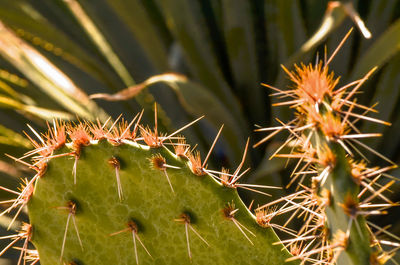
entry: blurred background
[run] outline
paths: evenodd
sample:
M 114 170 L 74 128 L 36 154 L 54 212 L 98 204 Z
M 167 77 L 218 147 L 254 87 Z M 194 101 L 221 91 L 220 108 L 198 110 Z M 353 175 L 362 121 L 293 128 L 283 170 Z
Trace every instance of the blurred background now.
M 16 190 L 22 177 L 30 177 L 32 172 L 3 155 L 7 153 L 19 157 L 32 148 L 23 131 L 31 135 L 27 123 L 37 130 L 45 131 L 46 122 L 55 119 L 104 121 L 110 116 L 115 120 L 121 113 L 128 121 L 144 108 L 144 123 L 152 125 L 154 121 L 154 102 L 158 102 L 159 110 L 158 117 L 163 131 L 170 133 L 200 116 L 205 115 L 204 119 L 184 132 L 189 143 L 196 144 L 203 155 L 207 152 L 220 126 L 226 125 L 208 167 L 219 170 L 223 166 L 232 168 L 239 163 L 248 136 L 252 145 L 267 135 L 253 130 L 258 127 L 277 126 L 276 117 L 285 122 L 291 118 L 291 112 L 285 107 L 270 108 L 275 98 L 268 96 L 273 92 L 260 84 L 266 83 L 283 89 L 291 84 L 279 65 L 292 69 L 295 63 L 315 63 L 317 58 L 324 59 L 325 47 L 329 57 L 351 27 L 354 31 L 330 64 L 336 76 L 341 76 L 339 86 L 361 78 L 375 65 L 379 68 L 363 87 L 357 102 L 369 106 L 379 103 L 372 117 L 392 122 L 392 126 L 388 127 L 360 121 L 357 126 L 364 132 L 380 132 L 384 137 L 366 141 L 368 145 L 397 163 L 400 157 L 400 0 L 381 0 L 337 1 L 315 0 L 128 0 L 1 0 L 0 5 L 0 186 Z M 244 177 L 246 182 L 268 185 L 286 186 L 292 165 L 283 159 L 269 160 L 269 156 L 280 146 L 287 135 L 282 134 L 249 151 L 246 163 L 253 170 Z M 135 97 L 115 102 L 88 98 L 93 93 L 114 93 L 145 82 L 146 86 Z M 400 236 L 400 211 L 393 208 L 389 215 L 377 217 L 374 221 L 381 226 L 392 224 L 390 231 Z M 0 265 L 17 264 L 18 250 L 10 250 L 0 258 Z M 272 199 L 254 193 L 241 193 L 242 198 L 248 203 L 254 198 L 259 205 Z M 2 215 L 0 219 L 0 236 L 5 235 L 10 218 Z M 395 185 L 391 194 L 393 201 L 400 201 L 400 185 Z M 384 165 L 383 161 L 366 152 L 373 165 Z M 24 212 L 12 228 L 16 230 L 27 217 Z M 0 191 L 1 201 L 13 198 L 11 193 Z M 0 243 L 0 249 L 4 248 L 10 241 L 4 238 Z M 280 196 L 287 191 L 275 191 L 274 196 Z M 390 172 L 399 178 L 399 169 Z M 0 204 L 4 211 L 8 204 Z

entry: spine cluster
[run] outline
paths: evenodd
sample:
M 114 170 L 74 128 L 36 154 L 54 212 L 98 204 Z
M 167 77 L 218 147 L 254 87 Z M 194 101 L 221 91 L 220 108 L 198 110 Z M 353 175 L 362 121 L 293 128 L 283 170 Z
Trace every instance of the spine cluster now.
M 293 84 L 288 91 L 265 85 L 275 91 L 274 95 L 285 100 L 274 105 L 279 106 L 289 106 L 294 110 L 295 118 L 287 123 L 278 120 L 280 126 L 258 130 L 260 131 L 273 131 L 259 143 L 265 142 L 277 133 L 284 130 L 289 131 L 289 137 L 273 156 L 296 160 L 289 187 L 296 183 L 295 192 L 256 209 L 258 223 L 262 225 L 269 224 L 272 219 L 280 215 L 287 216 L 287 222 L 279 227 L 274 227 L 285 233 L 287 239 L 282 239 L 282 243 L 295 255 L 288 260 L 301 260 L 301 264 L 383 264 L 392 257 L 400 244 L 381 239 L 376 235 L 391 236 L 389 232 L 367 221 L 369 216 L 385 214 L 387 208 L 396 205 L 384 194 L 394 182 L 392 177 L 385 172 L 395 167 L 394 163 L 362 142 L 361 138 L 380 137 L 375 133 L 362 133 L 357 128 L 360 121 L 374 122 L 389 125 L 388 123 L 366 115 L 377 110 L 358 104 L 355 94 L 372 73 L 374 69 L 361 79 L 337 89 L 339 78 L 335 78 L 333 73 L 328 70 L 329 62 L 296 66 L 294 71 L 290 71 L 283 67 Z M 386 168 L 368 167 L 365 150 L 373 153 L 389 163 Z M 289 228 L 292 222 L 300 220 L 303 225 L 295 231 Z M 291 153 L 282 153 L 283 148 L 290 149 Z

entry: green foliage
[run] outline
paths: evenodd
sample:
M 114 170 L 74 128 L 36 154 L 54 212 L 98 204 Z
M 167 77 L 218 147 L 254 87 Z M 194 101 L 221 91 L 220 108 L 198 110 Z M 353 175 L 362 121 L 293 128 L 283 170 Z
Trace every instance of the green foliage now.
M 358 103 L 370 106 L 379 101 L 374 117 L 393 122 L 389 129 L 363 123 L 357 125 L 365 131 L 381 132 L 384 137 L 367 140 L 368 145 L 398 163 L 400 139 L 398 133 L 400 122 L 398 113 L 400 84 L 399 80 L 399 0 L 366 1 L 274 0 L 239 1 L 205 1 L 149 0 L 102 0 L 96 1 L 78 0 L 3 0 L 0 5 L 0 152 L 20 156 L 28 150 L 27 143 L 19 136 L 29 122 L 35 128 L 46 129 L 46 122 L 54 118 L 100 120 L 104 122 L 110 115 L 115 119 L 120 114 L 128 115 L 145 109 L 144 120 L 148 122 L 153 120 L 152 107 L 154 102 L 159 103 L 160 126 L 171 131 L 201 115 L 207 115 L 199 124 L 188 129 L 186 134 L 190 142 L 198 144 L 198 149 L 204 152 L 211 144 L 212 138 L 222 122 L 226 126 L 215 152 L 210 159 L 210 165 L 232 166 L 240 161 L 246 137 L 250 135 L 253 143 L 261 139 L 260 133 L 253 133 L 254 125 L 275 126 L 275 119 L 288 120 L 292 112 L 282 108 L 271 110 L 270 103 L 277 101 L 267 96 L 270 92 L 258 84 L 262 82 L 285 88 L 288 81 L 278 65 L 284 64 L 289 70 L 295 63 L 310 61 L 317 53 L 323 58 L 325 44 L 330 55 L 351 26 L 358 28 L 350 37 L 347 43 L 335 57 L 329 66 L 341 77 L 340 86 L 365 75 L 373 67 L 378 65 L 378 70 L 364 87 L 364 94 L 358 97 Z M 253 183 L 284 186 L 290 181 L 284 172 L 286 163 L 268 159 L 275 149 L 282 144 L 283 138 L 278 137 L 261 148 L 251 149 L 247 163 L 254 169 L 246 178 Z M 163 76 L 167 71 L 186 76 L 177 80 L 161 79 L 149 85 L 133 98 L 120 102 L 108 102 L 90 99 L 88 95 L 96 93 L 112 94 L 149 80 L 153 76 Z M 0 185 L 16 190 L 19 177 L 30 175 L 17 167 L 7 156 L 0 155 L 0 171 L 4 179 Z M 372 38 L 365 40 L 355 22 L 358 14 L 372 34 Z M 376 218 L 379 225 L 400 226 L 392 221 L 399 219 L 397 213 L 386 218 Z M 266 202 L 265 197 L 241 193 L 245 201 Z M 276 191 L 273 195 L 284 196 L 286 191 Z M 399 200 L 395 191 L 390 197 L 393 201 Z M 381 163 L 374 157 L 367 155 L 371 162 Z M 28 220 L 23 212 L 21 220 Z

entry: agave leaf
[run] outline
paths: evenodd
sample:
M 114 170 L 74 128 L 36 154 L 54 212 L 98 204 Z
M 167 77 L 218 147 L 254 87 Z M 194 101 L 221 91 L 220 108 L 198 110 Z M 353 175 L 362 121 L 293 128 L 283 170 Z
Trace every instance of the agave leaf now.
M 266 108 L 263 91 L 260 86 L 260 72 L 257 66 L 257 60 L 256 41 L 255 30 L 253 26 L 253 16 L 250 1 L 237 0 L 233 1 L 224 0 L 222 2 L 224 33 L 226 45 L 228 53 L 230 66 L 232 73 L 234 84 L 246 107 L 253 106 L 248 110 L 251 117 L 250 122 L 259 122 L 265 120 L 264 111 Z
M 371 1 L 369 9 L 369 13 L 366 19 L 366 24 L 372 33 L 374 38 L 379 37 L 379 34 L 383 32 L 389 26 L 391 21 L 393 18 L 393 14 L 396 9 L 396 4 L 398 4 L 398 0 L 382 0 L 380 1 Z M 360 52 L 364 54 L 365 50 L 374 42 L 362 38 L 360 45 Z
M 146 88 L 158 83 L 163 83 L 169 86 L 176 94 L 183 108 L 190 114 L 196 117 L 204 115 L 206 120 L 216 128 L 217 128 L 222 124 L 224 124 L 226 128 L 223 133 L 232 150 L 236 157 L 229 157 L 235 159 L 241 156 L 244 136 L 241 129 L 229 110 L 211 93 L 201 85 L 197 83 L 189 81 L 185 76 L 170 73 L 168 74 L 156 75 L 137 85 L 128 88 L 112 95 L 108 94 L 97 94 L 91 95 L 91 98 L 97 98 L 112 101 L 118 101 L 130 99 L 138 95 Z
M 16 92 L 13 88 L 6 83 L 0 80 L 0 91 L 2 91 L 13 98 L 16 99 L 20 98 L 20 94 Z
M 20 39 L 2 24 L 0 24 L 0 53 L 22 73 L 41 89 L 62 105 L 66 109 L 88 119 L 100 118 L 101 120 L 105 120 L 107 116 L 94 102 L 90 100 L 86 94 L 72 82 L 72 80 L 63 73 L 59 69 L 36 50 Z
M 382 71 L 378 81 L 376 89 L 371 101 L 371 104 L 378 103 L 377 109 L 379 112 L 376 116 L 376 118 L 387 121 L 394 117 L 398 116 L 398 113 L 394 112 L 399 110 L 400 94 L 400 56 L 398 53 L 394 58 Z M 393 129 L 374 123 L 364 123 L 361 131 L 366 132 L 383 133 L 392 131 Z M 381 138 L 368 139 L 368 146 L 376 150 L 379 144 L 383 142 Z M 396 139 L 386 137 L 386 134 L 384 134 L 384 139 L 390 139 L 390 146 L 397 147 L 399 142 L 395 136 Z M 398 118 L 392 126 L 396 129 L 399 125 L 395 123 L 400 122 Z M 383 144 L 389 149 L 383 149 L 382 152 L 387 153 L 390 149 L 387 144 Z
M 371 69 L 376 66 L 381 67 L 385 63 L 400 50 L 400 19 L 397 19 L 368 49 L 361 57 L 358 61 L 354 68 L 351 75 L 351 79 L 355 80 L 362 77 L 364 75 Z
M 174 91 L 177 95 L 180 102 L 186 111 L 192 115 L 195 116 L 205 115 L 205 119 L 212 124 L 214 128 L 219 128 L 222 122 L 225 126 L 225 128 L 222 134 L 228 143 L 228 145 L 232 152 L 227 152 L 236 155 L 235 157 L 230 157 L 232 161 L 237 161 L 241 157 L 245 137 L 235 118 L 227 108 L 211 93 L 204 87 L 198 83 L 187 81 L 176 81 L 174 82 L 168 82 L 168 84 Z
M 120 60 L 105 37 L 101 32 L 96 25 L 92 20 L 86 13 L 81 6 L 76 0 L 68 0 L 64 2 L 79 23 L 86 32 L 93 42 L 101 52 L 110 64 L 127 86 L 134 85 L 135 81 L 126 68 Z
M 400 75 L 398 74 L 400 71 L 400 53 L 393 58 L 393 59 L 388 65 L 383 68 L 381 73 L 373 96 L 371 102 L 372 104 L 378 103 L 377 110 L 378 108 L 378 118 L 382 120 L 389 120 L 400 98 L 400 90 L 398 89 L 400 86 Z M 383 129 L 385 127 L 371 123 L 365 123 L 362 131 L 368 131 L 372 130 L 375 131 L 379 128 Z M 365 130 L 369 127 L 371 129 Z
M 306 32 L 304 26 L 304 21 L 302 21 L 299 1 L 283 0 L 284 1 L 267 0 L 265 6 L 265 11 L 267 35 L 269 50 L 271 55 L 277 54 L 277 58 L 275 63 L 281 63 L 287 61 L 292 54 L 301 47 L 301 46 L 306 40 Z
M 329 0 L 307 0 L 307 4 L 302 6 L 304 21 L 307 33 L 307 36 L 309 36 L 315 32 L 318 28 L 326 12 L 328 3 L 329 3 Z
M 196 80 L 200 80 L 202 84 L 206 87 L 226 106 L 230 109 L 240 124 L 245 128 L 245 123 L 241 108 L 227 83 L 223 78 L 221 70 L 218 65 L 215 54 L 213 51 L 211 42 L 205 20 L 201 12 L 199 3 L 190 1 L 163 0 L 158 2 L 159 6 L 164 12 L 169 28 L 183 49 L 184 54 L 187 60 L 188 66 Z
M 27 113 L 32 114 L 36 116 L 46 120 L 59 119 L 69 120 L 74 118 L 74 116 L 68 113 L 60 111 L 47 109 L 30 105 L 26 105 L 10 98 L 6 97 L 0 96 L 0 107 L 9 108 L 23 111 Z
M 275 1 L 270 0 L 266 0 L 264 4 L 265 27 L 266 45 L 267 53 L 266 64 L 268 68 L 266 80 L 275 80 L 278 73 L 278 67 L 276 67 L 280 59 L 282 55 L 281 47 L 282 39 L 278 32 L 279 32 L 277 20 L 278 13 L 276 8 Z
M 117 0 L 107 0 L 108 4 L 110 5 L 126 24 L 139 42 L 152 63 L 161 72 L 168 70 L 168 48 L 161 37 L 158 29 L 151 19 L 145 7 L 145 2 L 136 0 L 131 1 Z M 132 10 L 135 10 L 135 15 L 132 15 Z
M 277 1 L 269 0 L 266 9 L 267 25 L 268 39 L 273 39 L 278 38 L 277 42 L 273 48 L 269 43 L 270 49 L 272 54 L 279 53 L 278 57 L 274 63 L 279 64 L 283 62 L 288 69 L 292 68 L 294 63 L 309 60 L 306 58 L 313 50 L 330 32 L 336 24 L 340 24 L 344 17 L 343 12 L 340 8 L 328 8 L 320 26 L 310 39 L 306 41 L 305 32 L 299 13 L 299 3 L 296 1 Z M 276 72 L 276 73 L 275 85 L 279 87 L 283 87 L 288 84 L 283 71 Z M 288 117 L 290 111 L 280 108 L 272 108 L 272 116 L 281 118 Z M 279 32 L 276 37 L 275 32 Z M 299 25 L 300 30 L 297 29 Z
M 283 38 L 286 55 L 286 58 L 295 52 L 306 40 L 306 32 L 304 26 L 304 22 L 302 19 L 301 14 L 300 5 L 299 1 L 285 0 L 281 1 L 277 1 L 278 12 L 279 12 L 278 18 L 279 28 Z M 281 61 L 286 61 L 286 59 Z
M 353 1 L 354 2 L 341 2 L 337 7 L 345 16 L 350 17 L 341 22 L 334 31 L 332 31 L 326 45 L 328 51 L 327 53 L 328 57 L 334 55 L 328 66 L 334 70 L 337 76 L 341 76 L 344 81 L 348 76 L 349 70 L 354 64 L 355 51 L 354 47 L 356 46 L 355 41 L 358 41 L 360 35 L 362 34 L 361 41 L 369 40 L 372 36 L 370 31 L 353 6 L 357 2 Z M 357 29 L 357 31 L 352 33 L 346 38 L 345 43 L 341 46 L 335 56 L 334 54 L 339 42 L 342 43 L 342 41 L 351 28 L 352 32 L 353 24 Z M 338 2 L 333 2 L 328 5 L 336 5 Z
M 290 57 L 284 65 L 290 70 L 296 62 L 303 61 L 310 61 L 307 57 L 326 38 L 331 35 L 336 28 L 342 25 L 341 29 L 333 35 L 329 47 L 337 47 L 338 43 L 338 40 L 342 39 L 346 32 L 348 32 L 348 26 L 342 24 L 347 15 L 352 19 L 360 31 L 364 34 L 365 38 L 371 38 L 370 33 L 354 8 L 352 2 L 340 3 L 342 2 L 334 1 L 328 3 L 327 10 L 323 18 L 320 26 L 310 39 L 308 39 L 297 52 Z M 345 75 L 346 71 L 350 66 L 351 52 L 351 45 L 346 45 L 346 47 L 340 49 L 341 56 L 345 59 L 338 60 L 334 60 L 332 69 L 338 69 L 337 73 L 340 75 Z M 283 71 L 281 71 L 278 76 L 278 80 L 276 83 L 281 87 L 286 85 L 285 75 Z M 279 110 L 273 110 L 274 116 L 283 117 L 287 117 L 288 115 L 287 111 L 278 109 Z M 351 39 L 346 41 L 351 42 L 352 40 L 352 36 L 350 36 Z M 333 51 L 329 53 L 333 56 Z
M 334 3 L 330 3 L 332 4 L 328 4 L 328 7 L 319 27 L 313 34 L 301 47 L 296 53 L 291 56 L 285 64 L 285 66 L 291 67 L 294 63 L 305 60 L 305 55 L 315 50 L 315 48 L 325 40 L 329 35 L 332 32 L 339 26 L 341 25 L 345 18 L 346 14 L 344 10 L 340 4 Z
M 384 135 L 384 139 L 388 139 L 390 140 L 382 141 L 380 145 L 380 150 L 384 150 L 382 152 L 385 156 L 389 157 L 393 157 L 399 149 L 400 143 L 399 130 L 400 132 L 400 115 L 396 115 L 393 119 L 392 126 L 386 131 Z M 398 165 L 400 162 L 399 158 L 395 161 Z M 399 176 L 398 173 L 397 176 Z
M 40 92 L 36 89 L 29 86 L 28 87 L 28 83 L 24 84 L 25 85 L 21 87 L 15 84 L 16 88 L 16 89 L 15 89 L 6 83 L 0 80 L 0 91 L 4 92 L 6 96 L 8 96 L 17 101 L 19 101 L 27 105 L 38 105 L 45 108 L 50 108 L 54 108 L 54 106 L 50 107 L 48 103 L 52 103 L 47 96 Z M 21 93 L 18 89 L 19 87 L 21 91 L 23 89 L 25 93 L 26 92 L 30 93 L 30 95 L 26 95 Z M 56 108 L 60 106 L 58 105 L 57 104 Z M 16 77 L 18 76 L 13 75 Z M 32 99 L 35 98 L 35 100 Z
M 96 79 L 101 80 L 110 85 L 118 81 L 115 75 L 107 68 L 103 62 L 83 49 L 81 48 L 82 44 L 79 45 L 65 34 L 64 32 L 59 30 L 52 24 L 39 14 L 37 12 L 30 4 L 23 1 L 7 1 L 5 5 L 0 5 L 0 15 L 4 23 L 11 27 L 23 38 L 32 42 L 32 44 L 41 48 L 47 52 L 53 54 L 74 65 L 93 76 Z M 36 11 L 35 15 L 32 15 L 33 11 Z
M 58 109 L 58 110 L 62 109 L 62 106 L 56 102 L 50 97 L 42 91 L 30 83 L 26 80 L 22 79 L 16 75 L 12 74 L 12 79 L 18 78 L 22 80 L 17 82 L 13 82 L 10 78 L 4 80 L 7 82 L 0 81 L 0 94 L 2 94 L 12 98 L 27 105 L 32 105 L 39 106 L 44 108 L 53 109 Z
M 301 61 L 308 61 L 307 55 L 315 49 L 320 44 L 337 28 L 342 25 L 343 25 L 342 30 L 336 34 L 338 36 L 332 36 L 332 41 L 335 45 L 329 42 L 328 47 L 337 47 L 337 40 L 342 38 L 348 30 L 349 26 L 349 23 L 343 24 L 346 17 L 350 17 L 354 24 L 363 35 L 367 39 L 371 38 L 370 30 L 366 27 L 364 22 L 360 17 L 354 7 L 353 2 L 349 1 L 349 2 L 332 1 L 327 3 L 327 9 L 321 24 L 314 34 L 301 46 L 300 50 L 290 57 L 288 61 L 284 64 L 290 68 L 295 63 Z M 348 67 L 349 54 L 351 50 L 351 45 L 346 45 L 341 51 L 345 60 L 338 62 L 338 69 L 343 69 L 343 66 Z M 280 76 L 278 81 L 282 81 L 282 76 Z M 347 73 L 346 69 L 341 71 Z M 342 50 L 347 48 L 347 52 Z M 339 74 L 342 74 L 340 71 Z
M 251 174 L 246 181 L 246 182 L 267 186 L 286 187 L 288 179 L 282 176 L 287 175 L 289 170 L 285 170 L 288 166 L 288 160 L 282 159 L 271 159 L 271 157 L 278 149 L 283 142 L 271 142 L 267 147 L 265 151 L 264 157 L 259 165 Z M 283 197 L 288 194 L 284 187 L 283 189 L 271 189 L 266 192 L 271 195 L 271 197 L 261 194 L 247 193 L 248 197 L 260 204 L 271 202 L 271 198 L 278 198 Z M 290 152 L 290 147 L 284 147 L 281 151 L 282 153 L 286 153 Z M 275 222 L 283 223 L 285 221 L 280 221 L 278 218 Z M 289 165 L 290 169 L 292 165 Z
M 28 86 L 28 82 L 26 79 L 22 78 L 17 75 L 12 73 L 9 71 L 5 69 L 0 69 L 0 79 L 2 79 L 13 85 L 20 87 L 24 87 L 24 88 Z
M 43 108 L 49 109 L 62 110 L 63 108 L 59 103 L 55 101 L 47 94 L 42 91 L 26 80 L 22 78 L 17 75 L 4 70 L 0 70 L 1 78 L 5 80 L 5 82 L 0 80 L 0 93 L 7 96 L 12 98 L 17 101 L 29 105 L 39 106 Z M 4 67 L 13 68 L 4 61 L 5 65 Z M 13 72 L 17 71 L 16 69 L 12 69 Z M 4 62 L 0 61 L 0 64 Z
M 130 86 L 135 85 L 135 81 L 131 74 L 118 56 L 117 52 L 113 48 L 106 37 L 103 33 L 100 27 L 98 27 L 96 23 L 86 12 L 77 0 L 69 0 L 64 2 L 79 23 L 85 31 L 87 35 L 96 46 L 101 53 L 123 81 L 126 86 Z M 152 109 L 155 100 L 152 94 L 147 91 L 144 91 L 134 99 L 146 110 Z M 169 129 L 171 122 L 166 113 L 160 106 L 159 109 L 159 116 L 161 123 Z
M 271 159 L 271 157 L 280 146 L 283 143 L 279 142 L 274 142 L 267 146 L 266 150 L 265 155 L 260 165 L 251 175 L 250 179 L 249 179 L 251 183 L 255 183 L 264 185 L 275 186 L 281 187 L 284 186 L 282 182 L 283 179 L 281 177 L 277 178 L 273 178 L 269 176 L 279 174 L 287 165 L 287 161 L 283 159 Z M 282 154 L 286 151 L 290 152 L 290 148 L 283 148 Z
M 355 6 L 356 1 L 340 1 L 341 5 L 344 9 L 346 13 L 353 22 L 359 31 L 363 36 L 365 39 L 369 39 L 373 36 L 372 35 L 370 31 L 366 26 L 364 20 L 361 18 L 356 9 Z
M 26 138 L 10 129 L 0 124 L 0 144 L 7 145 L 12 145 L 17 147 L 30 148 L 31 146 L 30 142 Z

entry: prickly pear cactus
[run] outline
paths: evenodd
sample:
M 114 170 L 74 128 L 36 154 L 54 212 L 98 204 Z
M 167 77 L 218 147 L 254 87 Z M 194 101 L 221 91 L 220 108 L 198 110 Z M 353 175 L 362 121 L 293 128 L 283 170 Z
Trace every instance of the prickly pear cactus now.
M 327 69 L 332 57 L 323 63 L 296 66 L 294 71 L 285 70 L 294 84 L 288 91 L 266 85 L 281 98 L 290 99 L 274 104 L 278 106 L 288 105 L 295 110 L 295 119 L 286 123 L 278 120 L 280 126 L 257 130 L 273 132 L 256 145 L 263 143 L 281 131 L 289 131 L 289 137 L 273 156 L 297 160 L 288 187 L 296 183 L 293 193 L 254 209 L 254 213 L 238 198 L 237 187 L 263 193 L 260 189 L 273 187 L 240 183 L 241 176 L 247 171 L 242 169 L 248 146 L 247 142 L 242 161 L 232 174 L 226 169 L 218 171 L 208 169 L 206 164 L 213 146 L 203 160 L 178 134 L 190 124 L 167 136 L 158 133 L 156 116 L 154 129 L 140 125 L 141 112 L 129 124 L 123 121 L 112 125 L 85 123 L 74 125 L 55 122 L 46 135 L 32 131 L 40 141 L 31 140 L 36 148 L 22 159 L 32 157 L 33 165 L 15 158 L 38 172 L 31 180 L 25 180 L 19 192 L 1 188 L 16 195 L 11 206 L 1 214 L 15 212 L 14 221 L 24 206 L 28 206 L 30 224 L 24 224 L 22 230 L 14 235 L 3 237 L 12 241 L 0 254 L 19 241 L 23 242 L 19 264 L 29 262 L 34 265 L 40 259 L 41 265 L 66 264 L 222 264 L 299 264 L 378 265 L 391 261 L 400 244 L 391 240 L 399 238 L 367 220 L 369 216 L 385 214 L 388 207 L 396 206 L 384 193 L 394 182 L 388 171 L 397 165 L 363 143 L 361 138 L 381 136 L 375 133 L 362 133 L 357 128 L 359 120 L 389 124 L 366 115 L 375 109 L 356 103 L 355 95 L 374 69 L 363 78 L 338 88 L 338 79 Z M 376 155 L 389 164 L 382 168 L 368 166 L 364 150 Z M 284 236 L 280 241 L 272 229 Z M 33 243 L 37 250 L 29 250 L 29 242 Z M 284 223 L 274 223 L 278 216 Z M 281 153 L 286 149 L 292 149 L 290 153 Z M 212 146 L 217 142 L 220 130 Z
M 341 264 L 352 265 L 383 264 L 392 258 L 400 244 L 389 240 L 399 238 L 366 220 L 368 216 L 385 214 L 387 208 L 398 205 L 387 198 L 384 194 L 394 182 L 394 178 L 385 172 L 397 166 L 388 159 L 362 143 L 359 138 L 380 137 L 375 133 L 362 133 L 356 128 L 360 120 L 390 125 L 383 121 L 367 116 L 367 112 L 376 112 L 373 108 L 358 104 L 354 96 L 375 69 L 371 70 L 365 77 L 342 87 L 337 87 L 338 79 L 327 69 L 332 56 L 329 60 L 312 65 L 295 66 L 295 71 L 284 69 L 293 83 L 291 90 L 283 90 L 266 85 L 282 98 L 289 99 L 274 104 L 278 106 L 288 105 L 295 110 L 295 119 L 286 123 L 279 121 L 279 127 L 262 129 L 260 131 L 272 130 L 273 132 L 259 143 L 266 141 L 281 130 L 289 131 L 289 138 L 273 156 L 297 160 L 289 186 L 296 182 L 297 186 L 294 193 L 260 207 L 255 211 L 260 212 L 273 208 L 266 216 L 270 219 L 280 215 L 286 216 L 287 222 L 283 225 L 290 228 L 290 222 L 300 218 L 303 226 L 290 238 L 282 241 L 294 256 L 288 260 L 300 260 L 304 263 L 315 264 Z M 368 167 L 364 151 L 371 152 L 390 164 L 384 168 Z M 289 154 L 280 152 L 286 145 L 293 151 Z M 377 237 L 383 235 L 384 239 Z
M 282 264 L 291 255 L 280 246 L 273 246 L 279 240 L 271 228 L 259 225 L 255 217 L 239 198 L 236 189 L 241 176 L 241 164 L 232 175 L 225 170 L 219 173 L 207 169 L 206 160 L 201 162 L 200 154 L 192 151 L 181 137 L 159 135 L 157 128 L 153 131 L 140 125 L 135 120 L 130 124 L 121 122 L 106 130 L 104 125 L 82 124 L 75 125 L 55 124 L 46 135 L 37 135 L 42 143 L 33 142 L 37 148 L 30 155 L 34 156 L 33 167 L 39 172 L 31 181 L 27 182 L 18 199 L 18 206 L 27 204 L 30 218 L 29 231 L 20 234 L 20 238 L 33 243 L 37 250 L 42 265 L 66 264 L 262 264 Z M 21 254 L 25 260 L 33 255 L 26 247 Z M 135 136 L 140 129 L 141 137 Z

